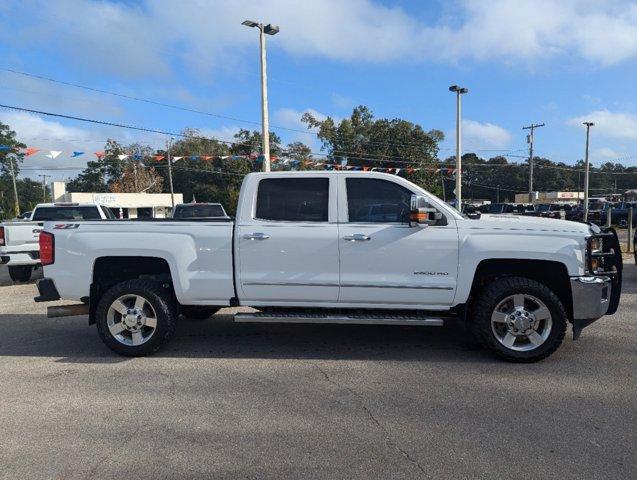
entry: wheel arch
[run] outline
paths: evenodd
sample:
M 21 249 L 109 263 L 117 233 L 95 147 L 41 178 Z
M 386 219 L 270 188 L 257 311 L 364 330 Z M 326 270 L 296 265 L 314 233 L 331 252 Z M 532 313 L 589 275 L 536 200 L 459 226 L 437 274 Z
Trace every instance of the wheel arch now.
M 95 323 L 95 313 L 99 299 L 103 293 L 116 284 L 129 280 L 140 279 L 146 279 L 167 285 L 175 298 L 175 292 L 173 278 L 168 260 L 160 257 L 147 256 L 102 256 L 96 258 L 93 265 L 92 280 L 90 287 L 89 310 L 89 324 Z
M 570 281 L 567 266 L 561 262 L 545 260 L 503 259 L 488 259 L 480 261 L 476 269 L 471 288 L 470 299 L 475 297 L 478 291 L 490 282 L 498 278 L 509 276 L 523 277 L 531 279 L 543 284 L 554 292 L 564 306 L 569 319 L 572 319 L 573 308 Z

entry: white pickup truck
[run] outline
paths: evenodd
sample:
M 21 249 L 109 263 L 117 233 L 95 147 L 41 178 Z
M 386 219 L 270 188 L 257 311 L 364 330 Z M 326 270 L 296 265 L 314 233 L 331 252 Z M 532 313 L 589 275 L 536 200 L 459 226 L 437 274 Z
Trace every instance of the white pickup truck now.
M 19 221 L 0 223 L 0 265 L 8 266 L 10 278 L 16 282 L 25 282 L 30 279 L 33 271 L 40 266 L 38 238 L 44 222 L 49 221 L 111 219 L 115 218 L 107 208 L 94 204 L 64 203 L 41 203 L 36 206 L 26 221 Z
M 247 175 L 241 188 L 236 220 L 165 220 L 46 223 L 39 239 L 45 278 L 39 281 L 36 301 L 79 300 L 80 304 L 49 307 L 49 317 L 87 313 L 105 343 L 119 354 L 135 356 L 153 353 L 172 336 L 179 315 L 208 317 L 221 307 L 253 306 L 257 312 L 235 314 L 235 322 L 266 322 L 380 324 L 437 326 L 453 316 L 466 322 L 484 345 L 508 361 L 529 362 L 545 358 L 558 348 L 571 321 L 575 339 L 590 322 L 617 310 L 621 289 L 622 261 L 616 234 L 588 224 L 520 216 L 462 216 L 439 199 L 403 178 L 375 172 L 261 172 Z

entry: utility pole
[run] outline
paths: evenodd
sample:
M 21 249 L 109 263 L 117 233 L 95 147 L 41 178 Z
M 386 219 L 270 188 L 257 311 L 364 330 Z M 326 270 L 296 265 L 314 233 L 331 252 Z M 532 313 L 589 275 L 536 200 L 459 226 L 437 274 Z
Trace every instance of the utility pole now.
M 468 89 L 457 85 L 453 85 L 449 87 L 449 91 L 456 93 L 456 187 L 455 191 L 456 197 L 456 208 L 460 213 L 462 210 L 461 202 L 462 200 L 462 176 L 461 153 L 461 95 L 468 93 Z
M 261 76 L 261 96 L 262 130 L 262 144 L 263 168 L 265 172 L 270 172 L 269 125 L 267 87 L 266 56 L 266 44 L 265 35 L 274 35 L 280 31 L 279 27 L 270 24 L 266 25 L 250 20 L 246 20 L 241 23 L 248 27 L 259 27 L 260 36 L 260 54 Z
M 171 149 L 172 143 L 174 139 L 172 136 L 167 143 L 167 150 L 166 154 L 168 165 L 168 173 L 172 207 L 174 210 L 175 204 L 173 185 L 172 172 Z
M 523 130 L 530 130 L 530 133 L 527 137 L 527 143 L 529 143 L 529 203 L 533 203 L 533 177 L 534 173 L 533 152 L 534 132 L 535 128 L 542 127 L 546 125 L 543 123 L 541 124 L 532 124 L 529 126 L 523 127 Z
M 441 185 L 442 187 L 443 201 L 447 202 L 446 201 L 445 183 L 444 181 L 444 172 L 443 174 L 444 169 L 442 168 L 440 169 L 441 179 Z
M 586 135 L 585 158 L 585 167 L 584 190 L 584 213 L 583 218 L 584 222 L 588 222 L 589 204 L 589 200 L 588 202 L 589 194 L 589 145 L 590 127 L 595 125 L 593 122 L 582 122 L 586 127 Z
M 37 176 L 42 177 L 42 181 L 43 199 L 43 203 L 46 203 L 46 178 L 50 178 L 52 176 L 50 175 L 40 174 Z
M 9 158 L 10 171 L 12 179 L 14 196 L 14 213 L 16 217 L 20 215 L 20 211 L 18 195 L 17 188 L 15 170 L 13 157 L 7 155 L 8 160 Z

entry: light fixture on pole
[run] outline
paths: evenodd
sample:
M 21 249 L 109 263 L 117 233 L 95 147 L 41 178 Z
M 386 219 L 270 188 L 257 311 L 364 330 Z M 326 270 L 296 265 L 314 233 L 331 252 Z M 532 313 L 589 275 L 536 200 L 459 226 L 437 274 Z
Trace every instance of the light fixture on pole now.
M 461 95 L 468 93 L 468 89 L 457 85 L 453 85 L 449 87 L 449 91 L 456 93 L 456 187 L 455 191 L 456 197 L 456 208 L 460 213 L 462 209 L 461 203 L 462 201 L 462 176 L 461 153 Z
M 589 194 L 589 143 L 590 127 L 595 125 L 593 122 L 582 122 L 586 127 L 586 135 L 585 158 L 585 167 L 584 190 L 584 211 L 583 218 L 584 222 L 588 222 L 589 204 L 589 200 L 588 202 Z
M 262 144 L 263 166 L 264 171 L 270 171 L 269 126 L 268 110 L 267 87 L 266 60 L 266 50 L 265 35 L 274 35 L 279 32 L 279 27 L 270 24 L 264 25 L 258 22 L 250 20 L 245 20 L 241 24 L 252 28 L 256 27 L 259 28 L 260 46 L 261 78 L 261 97 L 262 119 Z

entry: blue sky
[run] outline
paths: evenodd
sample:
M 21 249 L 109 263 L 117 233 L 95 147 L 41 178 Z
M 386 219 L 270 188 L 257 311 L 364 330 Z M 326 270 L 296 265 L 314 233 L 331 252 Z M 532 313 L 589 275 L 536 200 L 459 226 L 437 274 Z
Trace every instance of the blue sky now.
M 456 83 L 471 89 L 463 104 L 465 149 L 490 157 L 502 150 L 524 156 L 527 147 L 521 127 L 535 121 L 547 123 L 536 135 L 536 154 L 569 163 L 583 157 L 584 135 L 581 121 L 594 120 L 591 145 L 593 164 L 620 159 L 627 165 L 637 165 L 637 3 L 628 1 L 544 0 L 421 1 L 323 0 L 293 1 L 289 0 L 182 2 L 163 0 L 125 1 L 58 0 L 54 2 L 5 0 L 0 6 L 1 23 L 12 27 L 0 30 L 0 68 L 8 68 L 236 118 L 232 120 L 162 108 L 0 71 L 0 103 L 174 131 L 193 126 L 221 139 L 230 139 L 238 128 L 258 128 L 259 109 L 258 31 L 241 26 L 241 20 L 252 18 L 280 25 L 280 34 L 268 38 L 268 61 L 271 123 L 286 142 L 301 140 L 320 150 L 314 135 L 276 128 L 305 129 L 298 119 L 305 110 L 342 119 L 357 103 L 369 106 L 377 117 L 399 117 L 446 132 L 447 140 L 442 144 L 441 158 L 453 154 L 454 98 L 447 86 Z M 158 146 L 166 139 L 157 136 L 0 110 L 0 120 L 11 125 L 28 145 L 65 152 L 53 161 L 41 153 L 27 160 L 32 168 L 82 165 L 68 154 L 71 150 L 98 151 L 108 136 L 126 142 L 140 139 Z M 76 174 L 70 171 L 55 173 L 57 177 Z

